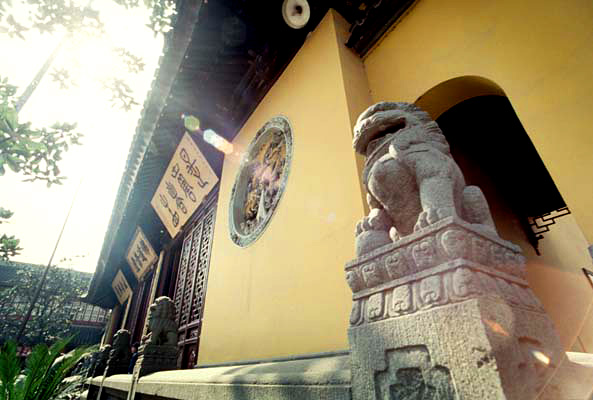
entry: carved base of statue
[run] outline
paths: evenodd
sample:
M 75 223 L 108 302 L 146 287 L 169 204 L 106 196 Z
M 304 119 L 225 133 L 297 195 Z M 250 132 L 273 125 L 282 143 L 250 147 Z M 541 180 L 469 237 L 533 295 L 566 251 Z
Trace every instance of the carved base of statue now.
M 137 378 L 156 372 L 177 369 L 177 352 L 178 350 L 176 345 L 152 345 L 148 344 L 140 347 L 138 357 L 134 367 L 134 377 Z
M 524 258 L 517 246 L 456 217 L 449 217 L 400 239 L 372 251 L 346 265 L 346 276 L 353 293 L 353 305 L 350 321 L 349 337 L 352 355 L 352 392 L 354 400 L 381 399 L 527 399 L 544 398 L 563 399 L 561 394 L 548 384 L 543 397 L 542 392 L 565 355 L 551 321 L 525 281 Z

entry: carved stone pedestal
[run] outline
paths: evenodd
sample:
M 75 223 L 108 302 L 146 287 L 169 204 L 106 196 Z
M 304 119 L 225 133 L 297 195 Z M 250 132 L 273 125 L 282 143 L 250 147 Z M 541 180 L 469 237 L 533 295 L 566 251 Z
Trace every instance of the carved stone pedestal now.
M 529 288 L 524 276 L 524 259 L 517 246 L 460 219 L 449 217 L 391 244 L 378 248 L 346 265 L 346 276 L 353 293 L 353 305 L 350 321 L 349 337 L 352 357 L 352 392 L 354 400 L 437 399 L 509 399 L 562 398 L 561 394 L 547 387 L 545 396 L 540 395 L 564 355 L 551 321 Z
M 177 355 L 177 345 L 154 345 L 148 344 L 140 347 L 138 358 L 134 367 L 134 376 L 139 378 L 154 372 L 170 370 L 176 369 Z

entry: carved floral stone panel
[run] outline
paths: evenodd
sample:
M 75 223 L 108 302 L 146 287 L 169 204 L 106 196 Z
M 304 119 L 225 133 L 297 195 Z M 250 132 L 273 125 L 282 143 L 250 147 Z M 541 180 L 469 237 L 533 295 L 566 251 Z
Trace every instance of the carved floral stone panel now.
M 288 119 L 282 116 L 276 116 L 271 119 L 259 130 L 247 149 L 244 155 L 232 190 L 229 213 L 229 224 L 231 238 L 235 244 L 245 247 L 254 242 L 263 232 L 267 226 L 276 208 L 284 190 L 288 177 L 292 155 L 292 132 Z
M 375 374 L 375 399 L 380 400 L 400 400 L 404 399 L 425 400 L 454 400 L 458 398 L 454 387 L 449 369 L 440 365 L 433 365 L 427 347 L 423 345 L 407 346 L 392 350 L 386 350 L 387 368 Z

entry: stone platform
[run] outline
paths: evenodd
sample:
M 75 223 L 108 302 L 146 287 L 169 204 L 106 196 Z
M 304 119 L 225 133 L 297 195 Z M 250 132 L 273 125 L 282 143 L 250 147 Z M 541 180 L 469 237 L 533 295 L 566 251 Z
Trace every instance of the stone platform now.
M 138 394 L 160 399 L 196 399 L 221 400 L 239 399 L 243 400 L 258 399 L 270 399 L 351 400 L 351 381 L 350 358 L 348 353 L 343 354 L 294 360 L 259 362 L 255 364 L 232 364 L 221 366 L 155 373 L 141 378 L 138 383 Z M 553 379 L 553 384 L 564 399 L 577 400 L 590 400 L 593 390 L 593 354 L 569 353 L 569 357 L 561 365 Z M 125 399 L 132 382 L 132 375 L 115 375 L 102 380 L 102 377 L 93 378 L 91 392 L 97 393 L 102 381 L 104 398 Z M 588 365 L 575 359 L 575 354 L 588 360 Z M 380 379 L 385 379 L 386 374 L 379 374 Z M 432 358 L 429 363 L 438 364 Z M 484 395 L 483 400 L 491 398 Z M 414 355 L 412 350 L 409 355 Z
M 236 364 L 195 369 L 158 372 L 143 377 L 138 380 L 136 388 L 136 396 L 163 399 L 236 399 L 247 400 L 284 399 L 288 400 L 305 399 L 345 400 L 351 399 L 350 390 L 350 356 L 346 353 L 341 355 L 318 356 L 302 359 L 280 361 L 260 362 L 253 364 Z M 132 384 L 132 375 L 115 375 L 104 379 L 102 392 L 111 399 L 124 399 Z M 101 379 L 95 378 L 92 383 L 95 388 L 101 385 Z

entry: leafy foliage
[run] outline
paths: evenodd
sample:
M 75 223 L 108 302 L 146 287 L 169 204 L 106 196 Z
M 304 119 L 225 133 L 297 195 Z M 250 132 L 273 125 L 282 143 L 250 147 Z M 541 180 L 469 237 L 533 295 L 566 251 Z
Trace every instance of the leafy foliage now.
M 10 12 L 15 2 L 11 0 L 0 0 L 0 34 L 4 33 L 13 38 L 17 37 L 25 41 L 27 31 L 35 30 L 41 33 L 66 33 L 69 42 L 73 42 L 83 37 L 87 38 L 104 36 L 105 30 L 98 10 L 92 8 L 92 1 L 88 1 L 86 5 L 77 4 L 71 0 L 20 0 L 19 7 L 28 7 L 27 17 L 17 20 Z M 127 9 L 132 9 L 144 6 L 152 11 L 147 26 L 156 34 L 164 34 L 170 30 L 176 13 L 176 0 L 112 0 L 117 4 Z M 112 106 L 128 111 L 135 105 L 140 104 L 134 99 L 132 90 L 119 75 L 107 80 L 105 86 L 110 92 Z M 145 65 L 142 59 L 122 47 L 114 46 L 113 51 L 120 56 L 122 62 L 129 73 L 138 73 L 144 69 Z M 74 85 L 69 70 L 73 65 L 66 67 L 54 68 L 51 74 L 53 81 L 58 84 L 60 89 L 67 89 Z M 64 126 L 55 126 L 54 129 L 64 129 Z M 46 67 L 45 72 L 53 60 L 53 58 Z
M 64 380 L 70 371 L 87 352 L 86 348 L 77 348 L 64 356 L 60 356 L 70 341 L 71 338 L 57 341 L 50 347 L 44 344 L 35 346 L 26 361 L 26 368 L 21 371 L 15 343 L 8 341 L 2 348 L 0 355 L 0 400 L 39 400 L 62 399 L 71 389 L 75 381 Z
M 121 59 L 124 64 L 126 65 L 128 72 L 135 73 L 140 72 L 144 70 L 145 64 L 141 57 L 136 56 L 126 49 L 121 47 L 115 47 L 114 51 Z
M 11 257 L 17 256 L 22 249 L 19 245 L 20 245 L 20 239 L 18 239 L 13 235 L 9 236 L 6 234 L 2 234 L 0 237 L 0 260 L 7 260 Z
M 171 28 L 172 23 L 172 19 L 175 15 L 175 0 L 145 0 L 146 6 L 153 11 L 152 12 L 148 26 L 155 34 L 168 32 Z
M 75 272 L 70 270 L 52 267 L 49 271 L 45 284 L 40 295 L 40 301 L 36 304 L 22 341 L 26 345 L 31 345 L 39 343 L 51 343 L 58 337 L 64 337 L 74 332 L 70 322 L 78 310 L 77 299 L 83 294 L 83 288 L 87 287 L 88 281 Z M 44 269 L 31 267 L 27 269 L 20 269 L 10 288 L 0 289 L 0 343 L 16 336 L 20 327 L 22 316 L 26 314 Z
M 20 173 L 26 177 L 25 181 L 41 180 L 46 182 L 48 187 L 54 184 L 61 184 L 64 179 L 58 166 L 64 152 L 68 150 L 71 145 L 80 144 L 81 133 L 77 132 L 75 124 L 57 123 L 48 128 L 33 129 L 30 123 L 20 123 L 15 106 L 16 102 L 15 95 L 17 88 L 0 77 L 0 176 L 5 174 L 6 166 L 16 173 Z M 22 249 L 19 245 L 21 241 L 13 235 L 1 234 L 0 239 L 0 260 L 5 260 L 18 254 Z M 7 221 L 14 214 L 10 211 L 0 207 L 0 224 Z
M 103 24 L 100 19 L 97 11 L 87 6 L 80 6 L 69 0 L 30 0 L 24 1 L 28 7 L 28 17 L 27 21 L 17 21 L 11 13 L 7 15 L 7 11 L 13 4 L 13 0 L 0 0 L 0 28 L 11 36 L 16 36 L 24 40 L 24 33 L 30 30 L 36 30 L 42 33 L 46 32 L 50 33 L 60 30 L 64 30 L 68 32 L 100 32 L 103 28 Z
M 20 250 L 23 249 L 19 246 L 20 240 L 15 237 L 14 235 L 10 236 L 3 234 L 0 237 L 0 260 L 8 260 L 9 257 L 13 256 L 18 255 Z M 6 223 L 8 219 L 12 217 L 13 213 L 9 210 L 0 207 L 0 224 Z
M 132 90 L 127 83 L 123 80 L 119 78 L 113 78 L 108 80 L 103 83 L 104 88 L 110 91 L 111 95 L 110 101 L 113 106 L 117 106 L 122 109 L 128 111 L 135 105 L 139 105 L 134 99 L 132 94 Z
M 64 68 L 54 68 L 50 75 L 51 75 L 53 81 L 58 83 L 60 90 L 66 90 L 76 85 L 74 81 L 73 81 L 69 71 Z
M 8 34 L 12 37 L 24 38 L 24 33 L 30 30 L 36 30 L 42 33 L 47 32 L 51 33 L 60 30 L 79 33 L 83 32 L 92 33 L 103 32 L 104 25 L 100 18 L 99 12 L 88 5 L 79 5 L 70 0 L 25 0 L 20 2 L 26 3 L 29 8 L 28 19 L 24 21 L 17 21 L 13 15 L 6 13 L 13 4 L 13 0 L 0 0 L 0 31 Z M 155 34 L 167 32 L 171 26 L 171 19 L 175 14 L 175 0 L 118 0 L 114 0 L 114 2 L 128 9 L 138 8 L 143 5 L 152 11 L 148 25 Z
M 58 164 L 64 152 L 68 150 L 71 145 L 80 144 L 81 133 L 77 132 L 75 124 L 63 123 L 56 123 L 50 127 L 35 129 L 28 123 L 20 123 L 15 106 L 15 99 L 16 87 L 8 83 L 6 79 L 0 79 L 0 176 L 4 175 L 6 166 L 16 173 L 20 173 L 29 178 L 25 181 L 41 180 L 47 182 L 48 188 L 52 184 L 61 184 L 65 177 L 61 176 Z
M 146 25 L 156 34 L 168 32 L 171 28 L 172 24 L 172 18 L 175 16 L 176 12 L 175 6 L 176 4 L 175 0 L 142 0 L 147 9 L 151 10 L 150 22 Z M 118 4 L 128 9 L 136 8 L 140 6 L 141 0 L 113 0 Z

